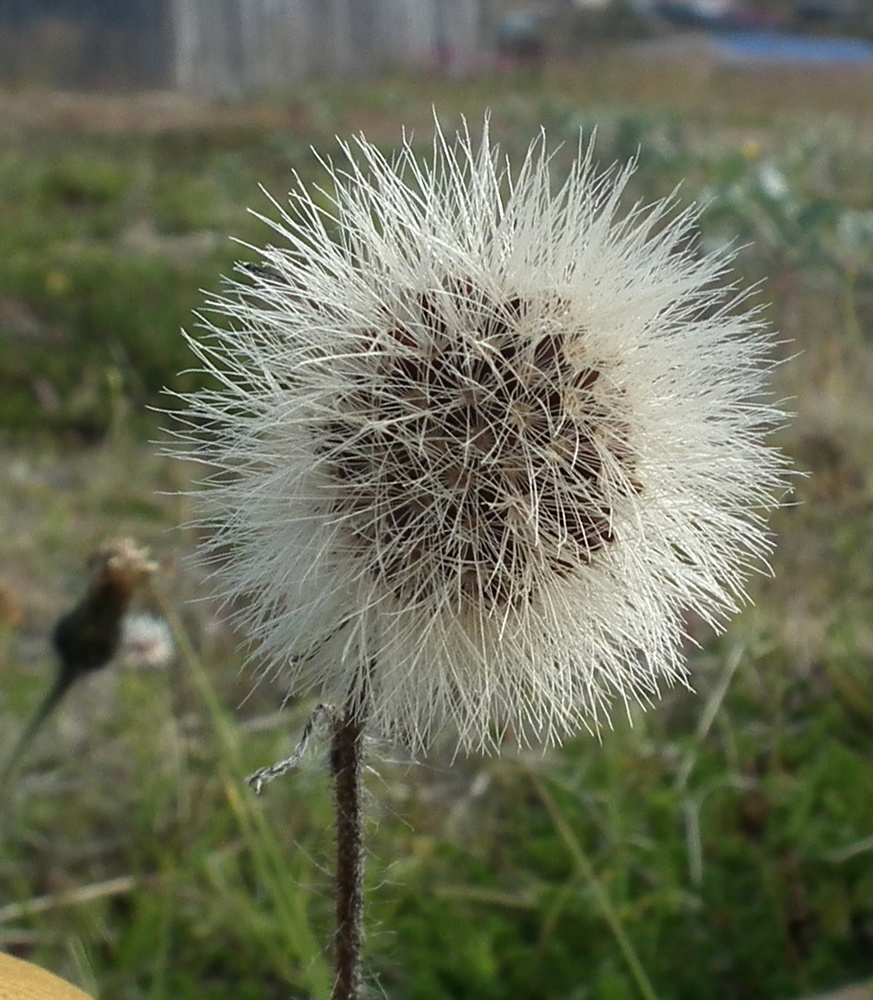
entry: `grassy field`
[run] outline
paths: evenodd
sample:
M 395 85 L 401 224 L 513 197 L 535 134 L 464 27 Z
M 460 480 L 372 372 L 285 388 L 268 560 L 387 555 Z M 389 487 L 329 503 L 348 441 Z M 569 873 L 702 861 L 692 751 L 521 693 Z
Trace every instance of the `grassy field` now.
M 310 710 L 268 682 L 251 692 L 234 636 L 186 558 L 194 546 L 186 498 L 190 470 L 158 457 L 160 389 L 196 386 L 179 332 L 207 290 L 251 251 L 229 241 L 265 242 L 270 233 L 245 210 L 270 211 L 258 183 L 281 198 L 293 171 L 318 179 L 310 144 L 329 154 L 340 136 L 362 129 L 389 149 L 406 124 L 427 142 L 433 105 L 447 126 L 491 106 L 493 132 L 512 155 L 542 126 L 565 147 L 554 159 L 560 173 L 582 129 L 597 127 L 597 157 L 607 163 L 639 154 L 633 197 L 659 197 L 683 182 L 679 198 L 704 202 L 702 241 L 741 243 L 738 281 L 750 286 L 784 339 L 778 389 L 797 414 L 780 442 L 809 476 L 797 482 L 797 502 L 778 513 L 774 577 L 754 584 L 755 602 L 720 639 L 691 624 L 700 647 L 690 652 L 696 692 L 670 692 L 656 709 L 552 753 L 452 760 L 447 748 L 414 765 L 389 747 L 374 747 L 369 777 L 368 990 L 392 1000 L 702 1000 L 787 1000 L 873 977 L 873 222 L 873 90 L 846 77 L 748 77 L 696 65 L 693 79 L 652 62 L 629 66 L 608 60 L 580 71 L 565 67 L 537 79 L 454 83 L 395 80 L 348 90 L 318 86 L 256 108 L 205 108 L 168 95 L 93 99 L 23 93 L 0 98 L 0 761 L 51 681 L 50 626 L 81 593 L 86 555 L 104 538 L 128 532 L 151 547 L 162 567 L 144 604 L 171 619 L 178 655 L 163 671 L 117 665 L 82 682 L 41 735 L 0 805 L 0 947 L 62 973 L 102 1000 L 323 1000 L 330 980 L 332 811 L 327 767 L 316 751 L 308 765 L 255 799 L 242 776 L 290 752 Z

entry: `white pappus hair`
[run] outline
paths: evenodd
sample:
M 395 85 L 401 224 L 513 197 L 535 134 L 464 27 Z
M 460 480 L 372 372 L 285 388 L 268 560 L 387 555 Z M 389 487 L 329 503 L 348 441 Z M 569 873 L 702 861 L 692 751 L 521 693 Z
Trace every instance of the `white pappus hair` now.
M 210 533 L 205 546 L 228 598 L 244 598 L 240 617 L 267 668 L 282 671 L 292 691 L 359 707 L 372 731 L 423 750 L 444 722 L 455 723 L 460 748 L 494 749 L 509 729 L 517 740 L 550 742 L 606 723 L 611 706 L 655 698 L 660 683 L 684 679 L 682 611 L 690 608 L 718 627 L 744 600 L 744 581 L 772 549 L 763 518 L 785 489 L 786 462 L 767 440 L 784 415 L 768 400 L 772 339 L 739 293 L 721 285 L 731 254 L 701 255 L 691 243 L 697 210 L 677 211 L 673 199 L 619 214 L 619 203 L 632 167 L 598 173 L 584 145 L 564 182 L 554 184 L 544 135 L 534 142 L 516 173 L 492 149 L 487 124 L 478 145 L 465 130 L 450 142 L 436 129 L 432 158 L 420 162 L 407 139 L 391 160 L 361 136 L 344 147 L 345 165 L 324 164 L 330 184 L 315 191 L 300 183 L 273 226 L 280 239 L 212 301 L 193 350 L 221 387 L 185 395 L 181 453 L 215 468 L 199 498 Z

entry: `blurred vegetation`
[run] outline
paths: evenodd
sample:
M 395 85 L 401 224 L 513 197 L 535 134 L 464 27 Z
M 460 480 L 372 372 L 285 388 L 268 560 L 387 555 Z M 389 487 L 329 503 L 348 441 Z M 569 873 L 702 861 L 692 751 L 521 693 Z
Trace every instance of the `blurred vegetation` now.
M 203 597 L 204 583 L 184 558 L 194 547 L 194 529 L 166 530 L 191 519 L 184 491 L 197 472 L 159 458 L 145 442 L 157 432 L 161 387 L 192 388 L 199 380 L 178 331 L 236 260 L 272 236 L 245 208 L 271 212 L 258 183 L 281 198 L 295 169 L 310 180 L 324 177 L 307 147 L 336 151 L 335 137 L 361 129 L 390 149 L 406 123 L 427 147 L 432 103 L 449 128 L 466 112 L 474 128 L 489 105 L 494 133 L 510 156 L 522 151 L 541 124 L 557 145 L 556 172 L 575 151 L 579 129 L 597 129 L 597 157 L 605 163 L 638 157 L 632 198 L 661 198 L 685 178 L 679 200 L 702 200 L 701 240 L 741 246 L 737 281 L 751 290 L 785 338 L 778 390 L 798 413 L 781 442 L 811 476 L 797 484 L 797 504 L 779 512 L 775 577 L 755 583 L 755 602 L 720 640 L 690 621 L 695 692 L 672 692 L 653 710 L 553 753 L 452 761 L 448 748 L 417 764 L 397 760 L 392 748 L 372 748 L 367 970 L 372 994 L 400 1000 L 786 999 L 873 976 L 873 448 L 873 137 L 869 92 L 844 103 L 844 81 L 768 90 L 759 81 L 703 73 L 693 87 L 669 70 L 604 63 L 579 72 L 560 68 L 536 80 L 452 83 L 392 81 L 354 89 L 309 88 L 283 106 L 203 109 L 95 99 L 52 113 L 26 94 L 0 105 L 0 538 L 0 758 L 50 682 L 50 624 L 80 594 L 85 554 L 106 536 L 130 531 L 156 551 L 163 568 L 149 604 L 172 620 L 179 652 L 169 671 L 114 669 L 84 682 L 42 737 L 0 809 L 0 946 L 66 974 L 102 1000 L 325 998 L 329 985 L 331 806 L 327 769 L 320 757 L 255 800 L 242 776 L 290 752 L 311 706 L 285 703 L 282 685 L 267 679 L 252 694 L 225 611 Z

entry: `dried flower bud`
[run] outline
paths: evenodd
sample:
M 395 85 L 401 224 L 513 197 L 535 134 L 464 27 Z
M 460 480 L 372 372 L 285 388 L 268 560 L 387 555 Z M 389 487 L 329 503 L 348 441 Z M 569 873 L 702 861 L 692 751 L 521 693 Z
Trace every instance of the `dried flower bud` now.
M 139 546 L 132 538 L 124 537 L 105 541 L 88 557 L 88 564 L 95 586 L 108 586 L 132 595 L 134 591 L 147 581 L 159 568 L 157 563 L 150 559 L 147 549 Z
M 147 550 L 140 547 L 129 537 L 106 541 L 87 558 L 91 577 L 86 594 L 75 607 L 62 617 L 55 627 L 53 641 L 61 662 L 61 679 L 66 678 L 66 686 L 84 673 L 105 666 L 117 652 L 122 635 L 122 620 L 135 593 L 159 567 L 150 559 Z

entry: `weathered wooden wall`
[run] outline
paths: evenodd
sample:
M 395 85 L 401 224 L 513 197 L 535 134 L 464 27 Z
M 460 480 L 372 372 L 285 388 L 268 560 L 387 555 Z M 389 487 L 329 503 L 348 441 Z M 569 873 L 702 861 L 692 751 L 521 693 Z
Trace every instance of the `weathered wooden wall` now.
M 167 0 L 0 0 L 0 82 L 48 84 L 63 87 L 115 87 L 123 89 L 163 86 L 173 73 L 170 12 Z
M 483 0 L 171 0 L 174 27 L 176 84 L 187 90 L 218 96 L 230 96 L 266 90 L 279 90 L 296 81 L 312 78 L 351 79 L 393 66 L 422 68 L 439 65 L 449 72 L 466 73 L 476 69 L 483 45 Z
M 284 90 L 298 81 L 315 78 L 353 79 L 392 67 L 435 68 L 459 75 L 475 71 L 482 58 L 486 0 L 0 0 L 0 82 L 33 82 L 68 87 L 177 87 L 205 97 L 234 98 Z

